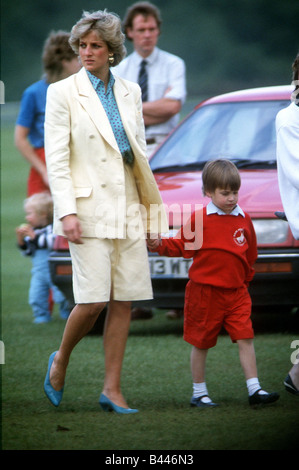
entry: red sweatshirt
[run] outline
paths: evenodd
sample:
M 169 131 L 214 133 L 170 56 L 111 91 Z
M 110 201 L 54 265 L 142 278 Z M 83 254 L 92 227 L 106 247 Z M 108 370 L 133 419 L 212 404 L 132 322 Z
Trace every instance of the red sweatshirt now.
M 223 215 L 213 214 L 207 215 L 205 207 L 203 210 L 193 213 L 189 221 L 177 234 L 174 238 L 162 239 L 161 244 L 157 250 L 160 255 L 175 257 L 193 258 L 193 262 L 189 270 L 189 278 L 196 283 L 207 284 L 225 288 L 237 288 L 244 285 L 248 286 L 254 275 L 253 265 L 257 258 L 257 247 L 255 231 L 249 215 L 245 213 L 245 218 L 241 215 Z

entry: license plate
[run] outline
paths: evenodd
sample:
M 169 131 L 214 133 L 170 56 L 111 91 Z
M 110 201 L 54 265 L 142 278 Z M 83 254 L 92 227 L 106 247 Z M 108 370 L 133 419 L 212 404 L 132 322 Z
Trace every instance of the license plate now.
M 188 278 L 188 271 L 191 265 L 193 260 L 191 259 L 178 258 L 158 257 L 149 257 L 150 270 L 152 278 Z

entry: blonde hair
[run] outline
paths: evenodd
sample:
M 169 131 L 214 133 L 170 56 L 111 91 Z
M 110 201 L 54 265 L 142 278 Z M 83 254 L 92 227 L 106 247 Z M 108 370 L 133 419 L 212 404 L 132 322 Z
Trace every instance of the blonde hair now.
M 46 192 L 42 192 L 44 193 L 37 193 L 25 199 L 24 204 L 24 209 L 31 207 L 38 215 L 44 214 L 47 216 L 47 220 L 48 224 L 52 223 L 53 219 L 53 203 L 52 198 L 50 194 Z
M 223 159 L 219 159 L 210 161 L 205 164 L 202 174 L 202 179 L 203 185 L 202 189 L 205 196 L 207 192 L 215 192 L 216 188 L 225 189 L 229 189 L 233 191 L 238 191 L 241 185 L 241 180 L 239 172 L 237 168 L 234 163 L 229 160 Z
M 119 16 L 114 13 L 109 13 L 106 9 L 103 11 L 99 11 L 91 13 L 84 11 L 82 17 L 72 28 L 69 43 L 76 54 L 79 54 L 79 47 L 80 39 L 92 31 L 96 31 L 99 36 L 107 45 L 110 52 L 113 53 L 114 61 L 111 66 L 117 66 L 126 55 L 126 49 L 124 45 L 125 37 L 121 29 L 121 22 Z

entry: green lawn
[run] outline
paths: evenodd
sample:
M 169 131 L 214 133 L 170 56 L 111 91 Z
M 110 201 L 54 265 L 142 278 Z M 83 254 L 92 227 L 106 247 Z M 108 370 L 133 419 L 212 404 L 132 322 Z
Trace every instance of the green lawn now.
M 2 326 L 1 339 L 5 346 L 5 364 L 1 365 L 2 375 L 2 449 L 7 450 L 93 450 L 187 450 L 254 449 L 293 449 L 297 443 L 299 399 L 284 392 L 283 380 L 290 367 L 291 342 L 299 335 L 283 325 L 280 331 L 257 332 L 255 341 L 260 380 L 265 389 L 279 392 L 282 396 L 277 403 L 265 408 L 252 409 L 248 406 L 247 391 L 238 358 L 237 347 L 224 335 L 220 337 L 217 346 L 209 352 L 207 367 L 207 383 L 212 398 L 221 405 L 215 409 L 201 410 L 188 407 L 192 387 L 189 365 L 190 346 L 182 340 L 182 321 L 168 321 L 162 312 L 157 312 L 152 320 L 132 322 L 123 371 L 123 390 L 130 406 L 141 410 L 137 415 L 123 416 L 102 412 L 98 404 L 103 381 L 103 353 L 102 336 L 88 334 L 74 350 L 69 367 L 63 400 L 59 408 L 53 408 L 44 395 L 43 386 L 49 354 L 59 346 L 64 324 L 55 310 L 51 324 L 34 326 L 27 298 L 30 275 L 30 260 L 23 258 L 16 248 L 14 229 L 23 219 L 23 207 L 28 167 L 13 147 L 13 127 L 5 127 L 2 132 L 1 147 L 1 222 Z M 276 320 L 268 316 L 269 325 Z

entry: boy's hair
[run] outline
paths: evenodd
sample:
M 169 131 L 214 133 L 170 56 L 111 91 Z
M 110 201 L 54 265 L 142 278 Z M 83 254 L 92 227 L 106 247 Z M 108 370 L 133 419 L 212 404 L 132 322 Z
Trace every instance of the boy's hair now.
M 239 172 L 237 168 L 234 163 L 229 160 L 223 159 L 218 159 L 216 160 L 210 161 L 205 164 L 202 174 L 202 179 L 203 185 L 202 189 L 205 196 L 207 192 L 212 193 L 217 189 L 215 188 L 225 189 L 229 189 L 233 191 L 238 191 L 241 185 L 241 180 Z
M 24 207 L 25 209 L 29 207 L 36 211 L 37 214 L 45 214 L 47 217 L 48 224 L 52 223 L 53 219 L 53 203 L 52 198 L 50 194 L 46 192 L 41 192 L 43 193 L 38 193 L 34 194 L 26 199 L 25 199 L 24 203 Z

